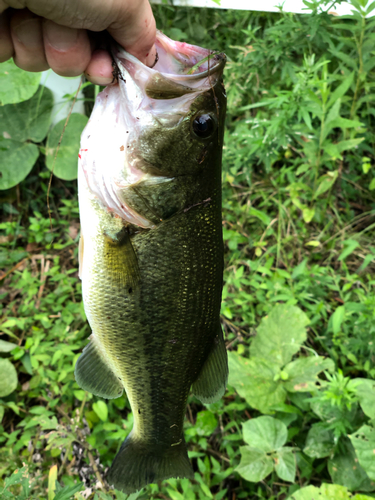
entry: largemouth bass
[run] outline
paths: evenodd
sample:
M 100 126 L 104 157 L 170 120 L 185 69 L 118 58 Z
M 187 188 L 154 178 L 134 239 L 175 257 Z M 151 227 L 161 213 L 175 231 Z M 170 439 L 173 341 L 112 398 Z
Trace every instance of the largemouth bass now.
M 183 424 L 189 389 L 204 403 L 212 403 L 224 395 L 228 375 L 226 351 L 219 319 L 222 286 L 223 260 L 221 209 L 221 161 L 226 99 L 222 78 L 225 56 L 189 44 L 174 42 L 159 32 L 157 38 L 158 61 L 151 69 L 120 48 L 113 50 L 119 72 L 118 83 L 109 86 L 98 95 L 91 117 L 82 135 L 79 165 L 79 199 L 81 223 L 80 264 L 84 306 L 92 331 L 90 339 L 75 367 L 75 376 L 80 387 L 102 398 L 116 398 L 126 391 L 134 416 L 134 427 L 117 454 L 109 472 L 108 482 L 128 494 L 150 483 L 171 477 L 194 477 L 184 441 Z

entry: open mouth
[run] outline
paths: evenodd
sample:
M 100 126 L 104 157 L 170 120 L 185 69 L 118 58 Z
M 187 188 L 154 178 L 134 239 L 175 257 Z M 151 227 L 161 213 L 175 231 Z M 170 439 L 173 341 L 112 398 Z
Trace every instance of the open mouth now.
M 117 45 L 114 49 L 113 55 L 121 73 L 127 72 L 145 89 L 147 94 L 154 99 L 178 97 L 187 93 L 203 91 L 215 84 L 217 80 L 221 76 L 226 60 L 225 54 L 213 51 L 183 42 L 173 41 L 158 30 L 155 43 L 158 56 L 156 63 L 152 68 L 147 67 L 136 58 Z M 155 86 L 155 81 L 159 92 L 164 86 L 167 97 L 150 95 L 148 91 Z M 168 92 L 174 87 L 172 82 L 181 88 L 174 88 L 173 97 L 168 97 Z M 182 87 L 186 87 L 184 92 Z

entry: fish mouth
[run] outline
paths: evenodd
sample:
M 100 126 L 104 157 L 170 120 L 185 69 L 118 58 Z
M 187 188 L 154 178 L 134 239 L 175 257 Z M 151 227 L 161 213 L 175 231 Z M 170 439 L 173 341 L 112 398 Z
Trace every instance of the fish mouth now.
M 126 76 L 130 76 L 136 83 L 144 95 L 152 99 L 172 99 L 181 97 L 187 94 L 200 93 L 212 88 L 221 76 L 226 62 L 225 54 L 217 52 L 182 42 L 173 41 L 161 32 L 157 31 L 155 44 L 157 52 L 157 57 L 154 65 L 151 69 L 145 65 L 118 45 L 113 48 L 112 53 L 119 70 L 120 78 L 126 80 Z

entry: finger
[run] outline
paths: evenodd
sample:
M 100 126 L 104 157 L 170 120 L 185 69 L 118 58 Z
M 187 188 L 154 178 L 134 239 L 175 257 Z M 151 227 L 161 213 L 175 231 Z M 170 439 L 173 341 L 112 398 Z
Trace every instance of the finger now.
M 3 14 L 0 14 L 0 62 L 6 61 L 12 57 L 14 52 L 14 49 L 11 36 L 9 25 L 8 13 L 4 12 Z M 1 9 L 1 3 L 0 6 Z
M 51 21 L 45 21 L 43 24 L 43 33 L 45 54 L 49 65 L 54 72 L 62 76 L 77 76 L 81 74 L 88 65 L 91 58 L 91 49 L 89 39 L 86 30 L 80 29 L 75 29 L 62 26 Z
M 0 0 L 0 13 L 3 13 L 8 7 L 3 0 Z
M 111 57 L 107 51 L 103 50 L 95 50 L 92 55 L 91 59 L 87 67 L 84 72 L 87 79 L 91 82 L 95 84 L 104 86 L 109 84 L 113 82 L 113 73 L 112 61 Z
M 42 19 L 25 9 L 14 12 L 11 18 L 10 27 L 12 40 L 14 48 L 14 61 L 17 66 L 25 70 L 35 72 L 44 71 L 49 67 L 44 54 L 44 48 L 42 32 Z
M 135 56 L 144 63 L 150 66 L 154 65 L 156 54 L 156 50 L 154 45 L 156 36 L 156 25 L 150 4 L 147 0 L 140 0 L 134 3 L 133 9 L 124 9 L 120 14 L 119 19 L 112 23 L 108 28 L 109 32 L 117 42 L 129 52 Z

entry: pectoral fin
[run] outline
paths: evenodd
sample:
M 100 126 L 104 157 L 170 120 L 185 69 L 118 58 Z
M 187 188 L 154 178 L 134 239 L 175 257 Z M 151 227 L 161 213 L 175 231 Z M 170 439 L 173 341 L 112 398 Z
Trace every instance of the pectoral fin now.
M 84 349 L 75 366 L 75 376 L 77 384 L 83 389 L 97 396 L 108 399 L 114 399 L 120 397 L 123 392 L 123 386 L 106 361 L 104 356 L 92 335 L 90 342 Z
M 202 402 L 206 404 L 210 404 L 219 400 L 225 393 L 228 376 L 228 367 L 227 354 L 221 327 L 219 327 L 219 330 L 207 359 L 195 381 L 192 386 L 192 390 L 195 396 Z
M 133 247 L 131 241 L 127 228 L 125 227 L 112 237 L 109 233 L 104 235 L 104 256 L 106 268 L 110 274 L 113 281 L 118 283 L 123 287 L 134 287 L 138 284 L 139 278 L 139 270 L 137 257 Z

